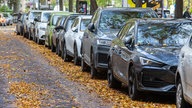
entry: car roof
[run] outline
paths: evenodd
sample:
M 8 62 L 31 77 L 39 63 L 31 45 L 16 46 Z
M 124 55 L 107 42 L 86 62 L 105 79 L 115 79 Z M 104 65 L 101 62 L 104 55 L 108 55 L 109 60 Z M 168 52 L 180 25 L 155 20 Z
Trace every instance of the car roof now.
M 190 19 L 169 19 L 163 18 L 165 19 L 161 18 L 146 18 L 140 19 L 132 18 L 134 19 L 130 19 L 127 23 L 130 21 L 135 22 L 133 21 L 140 23 L 181 23 L 188 22 L 192 22 L 192 20 Z
M 81 16 L 77 16 L 83 19 L 91 19 L 92 15 L 79 15 Z
M 136 7 L 137 8 L 125 7 L 117 8 L 111 7 L 113 8 L 99 8 L 103 11 L 135 11 L 139 12 L 148 11 L 154 11 L 150 8 L 146 8 Z
M 54 15 L 68 15 L 73 14 L 73 12 L 61 11 L 55 11 L 51 14 Z

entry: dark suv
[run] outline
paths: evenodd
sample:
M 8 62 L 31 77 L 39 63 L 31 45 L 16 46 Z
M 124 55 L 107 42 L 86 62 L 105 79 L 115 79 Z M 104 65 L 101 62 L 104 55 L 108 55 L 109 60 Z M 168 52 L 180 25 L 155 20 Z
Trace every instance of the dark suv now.
M 165 93 L 175 93 L 176 90 L 175 85 L 175 74 L 177 69 L 178 61 L 178 56 L 182 46 L 186 43 L 191 33 L 192 23 L 192 21 L 183 19 L 132 19 L 127 22 L 119 32 L 116 39 L 113 39 L 108 58 L 109 64 L 107 77 L 108 81 L 108 86 L 112 88 L 120 87 L 122 83 L 128 85 L 128 93 L 131 99 L 137 99 L 141 91 Z
M 157 18 L 157 14 L 152 10 L 148 8 L 106 8 L 104 9 L 98 8 L 93 16 L 91 22 L 88 26 L 88 30 L 85 30 L 84 35 L 82 39 L 82 48 L 81 52 L 82 54 L 82 58 L 81 65 L 82 71 L 84 71 L 88 69 L 87 67 L 88 65 L 91 69 L 91 78 L 95 78 L 94 77 L 99 70 L 103 70 L 107 69 L 108 65 L 107 56 L 111 42 L 116 36 L 117 33 L 120 29 L 125 23 L 128 20 L 132 18 Z

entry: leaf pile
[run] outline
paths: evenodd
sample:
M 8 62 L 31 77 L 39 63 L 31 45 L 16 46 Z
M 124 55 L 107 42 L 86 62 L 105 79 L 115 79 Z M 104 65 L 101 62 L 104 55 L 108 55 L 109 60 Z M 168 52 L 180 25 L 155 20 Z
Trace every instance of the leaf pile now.
M 74 64 L 70 62 L 65 62 L 59 57 L 54 53 L 53 53 L 47 48 L 46 48 L 42 45 L 38 45 L 32 41 L 29 41 L 29 40 L 22 37 L 16 37 L 18 36 L 14 37 L 17 38 L 22 42 L 24 42 L 31 46 L 33 50 L 37 51 L 39 53 L 43 54 L 44 57 L 48 59 L 50 65 L 57 67 L 59 71 L 64 73 L 66 74 L 68 79 L 79 83 L 86 86 L 87 88 L 86 90 L 91 94 L 92 92 L 96 92 L 105 102 L 109 102 L 113 103 L 114 107 L 115 108 L 123 107 L 130 108 L 175 108 L 175 106 L 174 104 L 170 104 L 155 102 L 151 102 L 151 100 L 147 101 L 142 101 L 142 99 L 138 101 L 133 101 L 128 97 L 127 93 L 126 88 L 123 88 L 119 90 L 116 90 L 108 88 L 106 80 L 102 78 L 100 79 L 90 79 L 90 74 L 87 72 L 82 72 L 79 66 L 72 65 Z M 157 99 L 159 98 L 157 97 L 156 97 Z

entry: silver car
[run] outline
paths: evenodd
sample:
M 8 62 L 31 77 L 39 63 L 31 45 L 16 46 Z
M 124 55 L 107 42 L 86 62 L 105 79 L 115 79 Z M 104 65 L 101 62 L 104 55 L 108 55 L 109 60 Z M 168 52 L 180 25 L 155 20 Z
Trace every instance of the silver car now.
M 176 84 L 177 88 L 176 95 L 176 107 L 179 108 L 192 108 L 192 77 L 192 36 L 181 50 L 179 57 L 179 61 L 178 68 L 176 74 Z M 190 35 L 191 37 L 192 33 L 190 31 L 192 29 L 190 29 L 188 35 Z

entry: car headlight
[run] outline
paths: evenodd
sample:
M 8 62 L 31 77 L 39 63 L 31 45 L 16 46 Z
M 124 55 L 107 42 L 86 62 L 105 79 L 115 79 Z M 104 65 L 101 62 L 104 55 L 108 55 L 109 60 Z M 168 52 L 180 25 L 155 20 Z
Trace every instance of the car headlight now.
M 111 40 L 97 40 L 97 44 L 101 45 L 105 45 L 110 46 L 111 44 Z
M 152 66 L 159 67 L 160 65 L 160 67 L 164 65 L 164 64 L 153 60 L 141 57 L 140 58 L 140 63 L 143 65 Z

